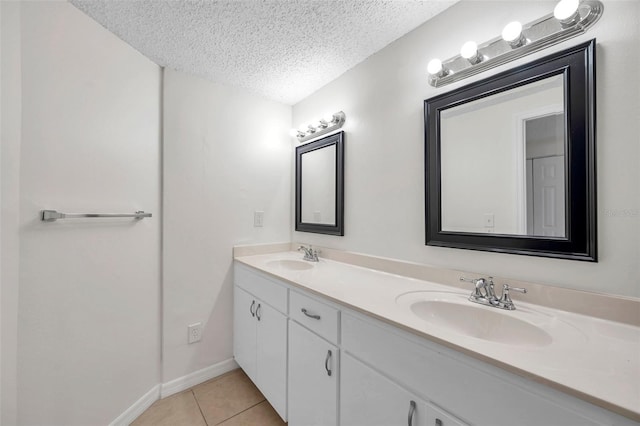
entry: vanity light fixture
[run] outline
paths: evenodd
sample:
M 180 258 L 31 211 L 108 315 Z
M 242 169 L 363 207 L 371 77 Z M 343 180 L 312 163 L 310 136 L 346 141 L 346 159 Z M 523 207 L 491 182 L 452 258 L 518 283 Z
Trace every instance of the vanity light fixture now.
M 343 126 L 346 119 L 345 113 L 341 111 L 338 112 L 331 115 L 331 116 L 320 119 L 299 129 L 292 129 L 290 132 L 291 136 L 296 137 L 299 142 L 305 142 L 340 128 Z
M 455 82 L 514 60 L 556 44 L 568 39 L 584 33 L 599 20 L 603 12 L 604 6 L 600 0 L 559 0 L 553 12 L 527 24 L 523 25 L 516 21 L 510 23 L 505 26 L 500 36 L 479 45 L 474 42 L 468 42 L 463 45 L 460 54 L 443 61 L 436 59 L 430 61 L 427 67 L 429 84 L 434 87 L 438 87 Z

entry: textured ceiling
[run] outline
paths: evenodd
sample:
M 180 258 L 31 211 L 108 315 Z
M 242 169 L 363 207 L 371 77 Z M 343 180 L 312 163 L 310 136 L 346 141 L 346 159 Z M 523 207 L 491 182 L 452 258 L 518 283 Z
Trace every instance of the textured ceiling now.
M 134 0 L 70 0 L 71 3 L 159 65 L 198 75 L 213 81 L 247 89 L 271 99 L 290 104 L 296 103 L 384 47 L 456 2 L 452 0 L 229 0 Z

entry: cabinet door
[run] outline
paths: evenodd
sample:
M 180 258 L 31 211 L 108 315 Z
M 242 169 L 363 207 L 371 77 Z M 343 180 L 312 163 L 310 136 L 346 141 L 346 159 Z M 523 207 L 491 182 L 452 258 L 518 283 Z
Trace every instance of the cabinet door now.
M 340 415 L 340 426 L 425 426 L 427 417 L 427 405 L 411 393 L 349 355 L 344 353 L 341 360 Z
M 286 390 L 287 376 L 287 317 L 258 299 L 256 310 L 257 333 L 256 364 L 257 378 L 255 382 L 266 398 L 282 418 L 286 421 L 286 400 L 287 394 Z
M 430 405 L 428 408 L 427 421 L 427 426 L 466 426 L 466 424 L 444 411 Z
M 289 398 L 288 413 L 290 426 L 329 426 L 337 424 L 338 351 L 336 347 L 293 321 L 289 321 Z
M 234 354 L 235 360 L 255 383 L 256 379 L 256 327 L 255 310 L 257 306 L 257 302 L 253 296 L 236 286 L 234 286 Z

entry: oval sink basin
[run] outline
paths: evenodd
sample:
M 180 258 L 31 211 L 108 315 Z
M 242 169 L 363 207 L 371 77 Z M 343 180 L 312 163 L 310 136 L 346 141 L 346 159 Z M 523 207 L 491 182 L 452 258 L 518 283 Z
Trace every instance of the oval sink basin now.
M 305 270 L 313 268 L 313 264 L 307 261 L 286 259 L 280 260 L 275 260 L 267 262 L 267 266 L 271 267 L 284 269 L 291 270 Z
M 420 291 L 406 293 L 396 298 L 396 304 L 405 307 L 414 315 L 430 325 L 447 332 L 451 331 L 465 336 L 490 342 L 510 345 L 539 347 L 546 346 L 558 341 L 567 343 L 585 339 L 584 335 L 572 326 L 559 320 L 552 315 L 525 307 L 519 307 L 514 311 L 509 311 L 482 305 L 474 303 L 468 300 L 469 294 L 456 292 L 439 292 Z
M 512 316 L 508 316 L 494 308 L 487 307 L 483 309 L 451 302 L 441 301 L 421 301 L 411 304 L 410 308 L 413 313 L 422 319 L 436 326 L 445 327 L 468 336 L 484 340 L 508 344 L 517 345 L 546 346 L 552 342 L 551 336 L 545 331 L 535 325 Z

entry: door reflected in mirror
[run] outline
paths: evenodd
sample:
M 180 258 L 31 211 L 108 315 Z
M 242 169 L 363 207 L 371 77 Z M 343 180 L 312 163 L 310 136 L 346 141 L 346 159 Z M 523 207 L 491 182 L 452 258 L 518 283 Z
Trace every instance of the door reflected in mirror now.
M 559 237 L 565 237 L 565 124 L 563 75 L 548 78 L 441 111 L 440 119 L 442 195 L 442 231 Z
M 344 132 L 340 132 L 295 148 L 296 150 L 296 231 L 319 233 L 344 236 L 343 219 L 344 186 L 343 182 L 344 170 L 343 161 L 344 155 L 343 138 Z

